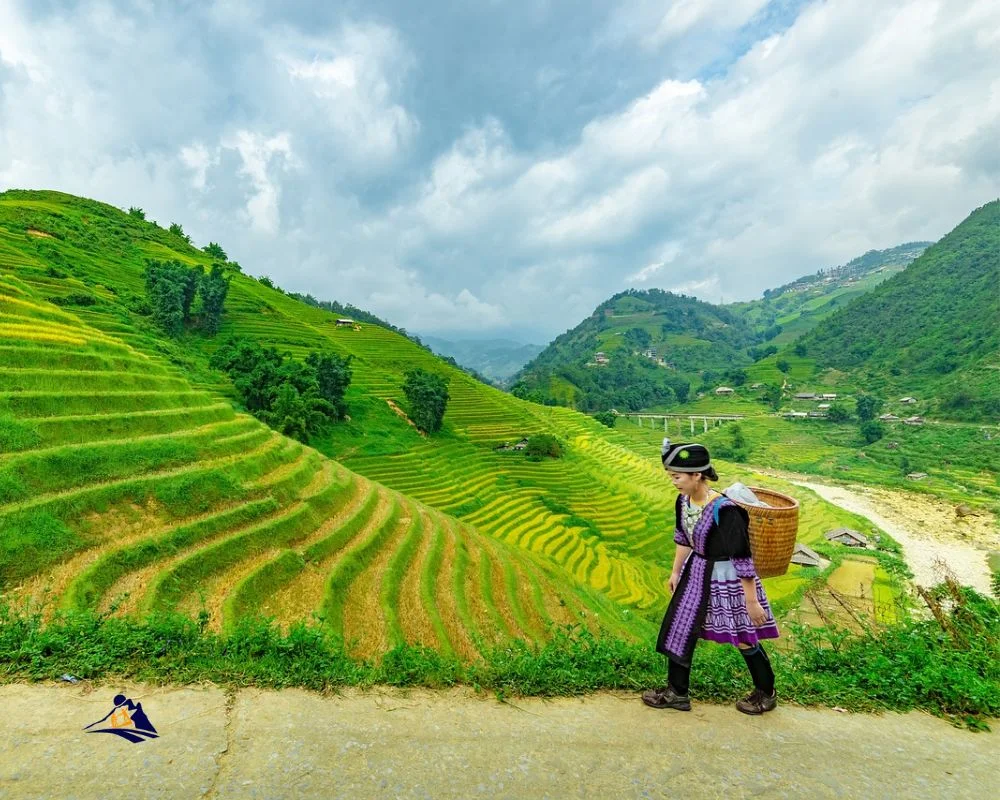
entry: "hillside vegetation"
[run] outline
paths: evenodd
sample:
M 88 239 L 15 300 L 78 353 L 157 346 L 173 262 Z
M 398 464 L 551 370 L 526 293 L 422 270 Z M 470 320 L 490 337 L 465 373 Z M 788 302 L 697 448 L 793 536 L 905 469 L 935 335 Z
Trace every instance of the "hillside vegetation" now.
M 781 331 L 769 341 L 777 346 L 787 344 L 811 330 L 832 313 L 906 268 L 915 259 L 921 255 L 932 242 L 911 242 L 884 250 L 873 250 L 840 266 L 822 270 L 779 287 L 765 291 L 761 299 L 725 306 L 731 311 L 745 318 L 754 329 L 763 332 L 779 327 Z
M 309 620 L 343 638 L 354 655 L 375 656 L 403 643 L 418 643 L 465 658 L 505 640 L 546 640 L 553 625 L 576 624 L 594 628 L 596 619 L 628 638 L 637 630 L 605 600 L 572 584 L 547 562 L 479 533 L 475 528 L 351 471 L 311 449 L 279 435 L 211 393 L 193 388 L 178 370 L 144 354 L 36 296 L 27 284 L 9 275 L 0 280 L 0 430 L 4 454 L 0 459 L 0 585 L 7 599 L 69 610 L 87 610 L 136 616 L 181 610 L 215 630 L 231 630 L 245 619 L 264 613 L 286 626 Z
M 587 411 L 614 409 L 626 411 L 684 405 L 690 395 L 724 384 L 738 387 L 747 380 L 746 368 L 798 339 L 836 311 L 906 268 L 930 243 L 915 242 L 880 251 L 871 251 L 843 265 L 814 273 L 764 293 L 763 299 L 719 306 L 659 290 L 629 291 L 613 296 L 573 329 L 558 337 L 515 377 L 514 392 L 539 402 L 556 403 Z M 596 357 L 599 352 L 608 358 L 606 362 Z
M 692 385 L 699 386 L 706 372 L 717 374 L 752 363 L 748 348 L 765 340 L 768 335 L 753 331 L 743 319 L 729 311 L 695 299 L 658 290 L 632 291 L 618 294 L 600 305 L 593 314 L 571 330 L 559 336 L 516 376 L 513 392 L 543 402 L 553 402 L 586 411 L 609 409 L 632 410 L 686 400 Z
M 934 411 L 954 418 L 1000 419 L 1000 199 L 978 209 L 939 242 L 926 250 L 910 267 L 827 319 L 800 341 L 806 354 L 820 367 L 851 373 L 859 381 L 884 395 L 897 392 L 936 398 Z
M 673 552 L 669 518 L 673 498 L 652 447 L 571 410 L 527 402 L 484 385 L 398 333 L 369 322 L 338 328 L 335 314 L 287 295 L 269 281 L 250 277 L 229 261 L 222 266 L 231 282 L 218 335 L 211 336 L 195 322 L 175 339 L 155 327 L 143 302 L 143 268 L 149 259 L 210 267 L 219 256 L 194 248 L 184 236 L 104 204 L 51 192 L 9 192 L 0 196 L 0 274 L 5 273 L 6 384 L 0 390 L 5 442 L 3 579 L 8 596 L 50 597 L 62 608 L 88 608 L 128 615 L 171 609 L 204 616 L 205 624 L 223 631 L 259 612 L 282 622 L 313 621 L 347 637 L 359 653 L 380 653 L 400 641 L 424 643 L 468 657 L 490 636 L 542 641 L 552 626 L 571 622 L 630 639 L 649 639 L 666 602 L 666 579 Z M 310 438 L 311 449 L 276 434 L 240 410 L 237 391 L 224 374 L 210 368 L 209 359 L 230 336 L 245 337 L 301 360 L 314 351 L 350 357 L 353 379 L 344 399 L 348 418 Z M 446 378 L 450 398 L 441 432 L 425 437 L 408 423 L 405 375 L 418 367 Z M 802 541 L 821 549 L 825 529 L 862 522 L 813 499 L 803 501 Z M 792 567 L 787 575 L 767 582 L 777 608 L 792 608 L 816 571 Z M 521 452 L 496 446 L 536 434 L 555 437 L 561 457 L 531 460 Z M 706 336 L 741 339 L 747 330 L 709 315 L 702 320 Z M 727 467 L 727 476 L 752 482 L 752 474 Z

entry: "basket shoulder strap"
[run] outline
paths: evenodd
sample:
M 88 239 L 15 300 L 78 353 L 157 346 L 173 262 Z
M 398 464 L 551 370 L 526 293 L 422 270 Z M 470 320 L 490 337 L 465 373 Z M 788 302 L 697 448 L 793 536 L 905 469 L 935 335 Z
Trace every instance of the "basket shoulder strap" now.
M 734 505 L 733 501 L 723 496 L 721 496 L 713 502 L 713 519 L 717 527 L 719 523 L 719 513 L 721 508 L 727 505 Z

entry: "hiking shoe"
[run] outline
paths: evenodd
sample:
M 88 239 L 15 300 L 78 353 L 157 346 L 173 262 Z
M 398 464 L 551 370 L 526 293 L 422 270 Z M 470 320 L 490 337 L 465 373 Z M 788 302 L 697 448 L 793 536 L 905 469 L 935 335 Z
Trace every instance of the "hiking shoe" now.
M 685 711 L 691 711 L 691 705 L 689 695 L 681 695 L 676 693 L 669 685 L 664 687 L 647 690 L 642 696 L 642 701 L 647 705 L 654 708 L 670 708 Z
M 745 698 L 736 703 L 736 708 L 741 712 L 750 715 L 759 715 L 775 709 L 777 704 L 776 692 L 773 692 L 769 695 L 758 689 L 755 689 Z

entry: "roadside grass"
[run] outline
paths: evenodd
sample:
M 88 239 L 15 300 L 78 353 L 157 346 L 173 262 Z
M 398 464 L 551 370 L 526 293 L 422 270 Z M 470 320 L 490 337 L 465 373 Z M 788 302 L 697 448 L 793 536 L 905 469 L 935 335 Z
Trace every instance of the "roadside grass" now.
M 518 696 L 569 696 L 604 690 L 636 691 L 664 683 L 665 663 L 648 642 L 639 644 L 591 632 L 578 625 L 555 628 L 546 643 L 511 642 L 484 650 L 472 663 L 421 646 L 397 645 L 377 660 L 354 659 L 347 654 L 342 640 L 324 627 L 294 626 L 286 633 L 268 619 L 243 619 L 224 637 L 178 614 L 153 615 L 142 621 L 83 612 L 63 612 L 45 625 L 39 614 L 0 606 L 0 682 L 55 680 L 67 673 L 86 680 L 132 679 L 157 683 L 213 681 L 224 686 L 299 687 L 326 692 L 344 686 L 387 685 L 438 688 L 460 684 L 495 693 L 500 699 Z M 770 652 L 782 701 L 811 706 L 833 706 L 859 712 L 922 710 L 979 731 L 1000 716 L 1000 601 L 952 584 L 943 584 L 928 591 L 925 600 L 933 614 L 927 618 L 855 633 L 835 628 L 796 628 L 794 648 Z M 751 688 L 745 666 L 735 649 L 702 642 L 696 650 L 691 695 L 704 702 L 732 702 Z

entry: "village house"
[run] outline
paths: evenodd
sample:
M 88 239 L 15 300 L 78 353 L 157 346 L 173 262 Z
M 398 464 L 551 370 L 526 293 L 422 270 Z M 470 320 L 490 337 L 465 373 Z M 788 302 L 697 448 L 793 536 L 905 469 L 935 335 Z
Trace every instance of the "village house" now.
M 907 474 L 907 478 L 911 480 L 922 480 L 928 477 L 928 474 L 924 472 L 914 472 Z
M 826 418 L 828 414 L 824 411 L 815 410 L 807 412 L 807 416 L 811 418 Z
M 831 408 L 831 404 L 829 403 L 822 403 L 817 406 L 818 409 L 823 410 L 827 410 Z
M 336 319 L 336 325 L 338 328 L 343 327 L 352 327 L 356 324 L 353 320 L 349 319 Z
M 643 356 L 649 359 L 655 360 L 657 357 L 657 352 L 655 348 L 650 348 L 643 351 Z
M 764 387 L 765 384 L 758 382 L 757 383 L 753 383 L 750 388 L 753 390 L 759 389 Z
M 890 413 L 886 413 L 879 416 L 879 421 L 890 422 L 900 421 L 900 417 L 894 414 Z
M 796 543 L 790 561 L 794 564 L 811 567 L 818 567 L 822 564 L 822 559 L 820 555 L 802 543 Z
M 730 395 L 734 394 L 734 389 L 725 386 L 721 386 L 715 389 L 715 395 Z
M 836 400 L 839 394 L 833 393 L 825 393 L 820 396 L 824 400 Z
M 594 358 L 594 362 L 599 365 L 603 365 L 609 363 L 609 359 L 604 352 L 597 352 Z
M 817 399 L 817 395 L 814 393 L 796 393 L 794 396 L 795 399 L 800 400 L 813 400 Z
M 526 449 L 528 442 L 528 438 L 523 438 L 515 443 L 505 442 L 495 448 L 495 450 L 508 452 L 511 451 L 520 451 Z
M 904 424 L 918 426 L 923 425 L 925 420 L 919 416 L 912 416 L 903 420 Z
M 788 411 L 783 414 L 784 417 L 789 418 L 807 418 L 808 416 L 807 412 L 799 411 Z
M 841 527 L 828 532 L 824 535 L 826 539 L 849 547 L 868 547 L 869 542 L 866 536 L 859 532 L 845 527 Z
M 905 404 L 909 405 L 916 404 L 918 400 L 914 397 L 909 396 L 905 397 L 899 398 L 899 402 Z

